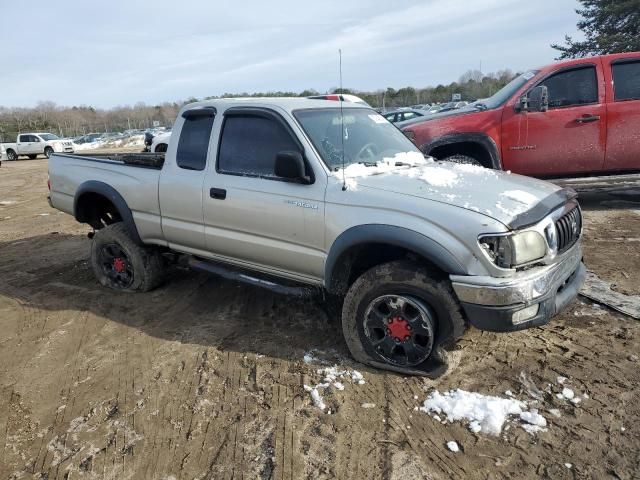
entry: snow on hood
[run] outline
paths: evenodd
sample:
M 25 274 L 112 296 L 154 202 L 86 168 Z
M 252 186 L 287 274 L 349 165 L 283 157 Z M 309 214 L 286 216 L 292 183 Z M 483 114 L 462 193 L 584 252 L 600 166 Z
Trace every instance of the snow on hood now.
M 353 191 L 365 188 L 379 189 L 384 191 L 418 197 L 453 205 L 487 215 L 507 225 L 517 216 L 529 210 L 539 202 L 561 188 L 557 186 L 540 180 L 468 164 L 461 164 L 449 162 L 437 162 L 430 158 L 425 158 L 418 152 L 403 152 L 379 162 L 374 167 L 363 164 L 351 164 L 344 169 L 344 177 L 348 189 Z M 343 173 L 341 169 L 333 174 L 342 180 Z

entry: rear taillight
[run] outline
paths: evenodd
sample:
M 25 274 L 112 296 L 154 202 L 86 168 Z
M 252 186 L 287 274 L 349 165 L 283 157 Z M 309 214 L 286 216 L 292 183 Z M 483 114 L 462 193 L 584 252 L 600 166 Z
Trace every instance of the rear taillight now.
M 49 178 L 48 177 L 47 183 L 48 189 L 50 192 L 51 188 L 51 182 Z

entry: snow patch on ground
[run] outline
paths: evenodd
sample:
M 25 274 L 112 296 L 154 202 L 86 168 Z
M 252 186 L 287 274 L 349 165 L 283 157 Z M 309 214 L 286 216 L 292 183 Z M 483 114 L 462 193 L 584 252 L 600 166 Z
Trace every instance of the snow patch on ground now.
M 539 431 L 543 431 L 547 424 L 545 418 L 534 409 L 527 411 L 527 403 L 513 398 L 503 398 L 455 389 L 442 394 L 437 390 L 431 393 L 419 409 L 428 414 L 444 414 L 449 422 L 458 421 L 466 421 L 471 431 L 475 433 L 483 432 L 493 435 L 499 435 L 505 423 L 510 416 L 518 416 L 524 423 L 523 428 L 530 433 L 535 433 Z
M 457 442 L 453 441 L 449 441 L 448 443 L 447 441 L 447 448 L 452 452 L 456 453 L 460 450 L 458 445 Z
M 345 382 L 349 382 L 352 384 L 361 385 L 365 384 L 364 376 L 359 371 L 346 368 L 342 369 L 336 365 L 333 366 L 317 369 L 316 373 L 322 376 L 322 380 L 315 385 L 304 385 L 304 389 L 309 393 L 313 403 L 316 407 L 323 411 L 327 409 L 322 392 L 329 392 L 333 389 L 340 391 L 345 390 Z M 314 358 L 307 354 L 304 359 L 305 363 L 310 363 Z M 368 406 L 365 407 L 363 403 L 363 408 L 372 408 Z M 329 409 L 327 413 L 332 413 Z M 368 405 L 376 406 L 372 404 L 365 404 Z M 308 356 L 310 361 L 307 362 Z

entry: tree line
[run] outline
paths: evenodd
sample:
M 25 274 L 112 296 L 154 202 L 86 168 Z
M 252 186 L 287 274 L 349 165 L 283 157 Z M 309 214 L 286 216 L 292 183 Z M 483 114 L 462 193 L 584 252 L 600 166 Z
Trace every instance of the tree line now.
M 0 107 L 0 141 L 14 141 L 19 133 L 29 131 L 51 132 L 63 137 L 74 137 L 90 133 L 121 132 L 132 129 L 147 129 L 156 125 L 167 127 L 172 125 L 180 109 L 184 104 L 199 101 L 195 96 L 182 101 L 149 106 L 144 103 L 138 103 L 132 106 L 119 106 L 109 109 L 100 109 L 85 105 L 68 107 L 58 105 L 50 101 L 40 102 L 34 107 Z M 484 75 L 476 70 L 470 70 L 461 76 L 457 82 L 433 87 L 417 88 L 411 86 L 395 89 L 391 87 L 374 91 L 362 91 L 344 88 L 341 92 L 354 94 L 362 98 L 374 108 L 393 108 L 418 104 L 452 101 L 452 94 L 457 93 L 461 95 L 463 100 L 474 100 L 490 96 L 516 76 L 510 69 Z M 226 93 L 220 96 L 206 96 L 204 100 L 225 97 L 304 97 L 320 94 L 316 90 L 308 89 L 300 92 L 286 91 L 244 93 Z M 341 89 L 333 88 L 326 93 L 339 93 Z

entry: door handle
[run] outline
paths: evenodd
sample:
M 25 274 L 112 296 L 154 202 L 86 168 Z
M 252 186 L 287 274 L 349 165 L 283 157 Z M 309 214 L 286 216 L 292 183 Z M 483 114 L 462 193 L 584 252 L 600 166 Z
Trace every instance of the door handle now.
M 226 198 L 227 193 L 225 189 L 215 188 L 210 188 L 210 197 L 214 199 L 218 199 L 223 200 Z
M 600 120 L 600 116 L 598 115 L 584 115 L 584 116 L 576 118 L 576 122 L 581 123 L 587 123 L 596 121 Z

